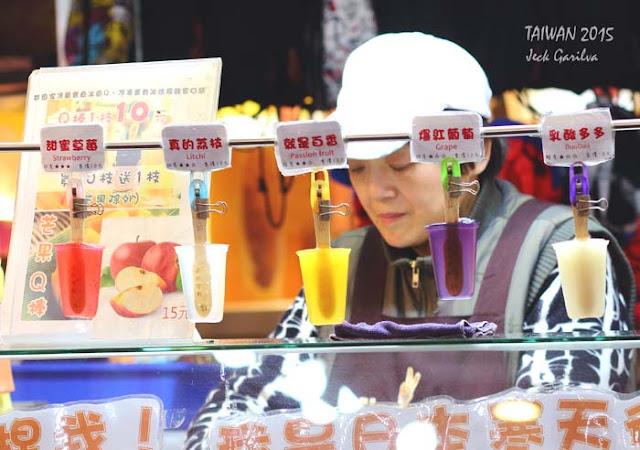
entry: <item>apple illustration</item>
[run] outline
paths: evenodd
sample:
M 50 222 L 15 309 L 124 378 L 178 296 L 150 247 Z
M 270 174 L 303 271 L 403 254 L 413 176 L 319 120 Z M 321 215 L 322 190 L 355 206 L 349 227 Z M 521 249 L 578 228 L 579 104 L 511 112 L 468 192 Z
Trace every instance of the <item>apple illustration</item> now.
M 122 269 L 132 266 L 137 267 L 141 267 L 143 258 L 146 252 L 156 244 L 154 241 L 148 240 L 140 241 L 124 243 L 117 247 L 113 253 L 110 260 L 110 269 L 112 278 L 115 280 Z
M 159 287 L 149 284 L 144 285 L 138 285 L 124 290 L 111 299 L 110 303 L 116 313 L 124 317 L 133 318 L 145 316 L 155 311 L 162 305 L 163 295 Z
M 161 288 L 162 289 L 166 288 L 166 284 L 162 278 L 156 274 L 145 270 L 139 267 L 129 266 L 120 271 L 114 281 L 116 289 L 121 292 L 140 285 L 149 285 Z
M 158 309 L 162 305 L 163 297 L 161 287 L 166 287 L 164 280 L 156 274 L 134 266 L 130 266 L 121 270 L 114 281 L 116 289 L 120 292 L 110 300 L 110 304 L 116 313 L 124 317 L 133 318 L 147 315 Z
M 176 285 L 176 280 L 179 273 L 178 259 L 175 249 L 179 244 L 171 242 L 161 242 L 153 246 L 147 250 L 142 259 L 141 268 L 154 273 L 160 276 L 167 285 L 163 288 L 161 285 L 162 292 L 167 293 L 173 292 L 177 290 Z

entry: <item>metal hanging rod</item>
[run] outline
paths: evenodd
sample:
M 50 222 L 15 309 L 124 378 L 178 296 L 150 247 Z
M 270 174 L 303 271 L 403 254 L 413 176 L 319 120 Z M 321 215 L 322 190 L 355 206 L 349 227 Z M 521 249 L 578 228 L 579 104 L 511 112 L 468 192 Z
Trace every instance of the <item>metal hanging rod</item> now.
M 481 134 L 483 138 L 513 137 L 528 136 L 539 137 L 540 131 L 539 124 L 531 125 L 514 125 L 481 127 Z M 163 148 L 160 140 L 152 141 L 128 141 L 110 142 L 105 144 L 106 150 L 159 149 Z M 345 142 L 388 141 L 403 140 L 410 141 L 411 134 L 399 133 L 394 134 L 351 135 L 343 137 Z M 228 144 L 233 148 L 245 148 L 269 146 L 273 146 L 277 143 L 275 137 L 260 138 L 230 139 Z M 35 143 L 9 142 L 0 142 L 0 152 L 10 152 L 39 151 L 39 144 Z M 640 130 L 640 119 L 621 119 L 612 121 L 613 129 L 619 131 Z

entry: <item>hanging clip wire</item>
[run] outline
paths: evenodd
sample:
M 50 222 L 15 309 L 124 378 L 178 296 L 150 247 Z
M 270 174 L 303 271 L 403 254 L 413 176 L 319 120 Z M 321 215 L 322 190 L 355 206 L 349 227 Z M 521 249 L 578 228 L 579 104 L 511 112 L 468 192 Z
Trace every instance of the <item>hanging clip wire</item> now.
M 192 172 L 189 188 L 189 196 L 192 212 L 200 219 L 207 219 L 210 213 L 226 214 L 228 207 L 227 203 L 223 201 L 219 201 L 214 203 L 209 203 L 209 190 L 206 181 L 200 178 L 196 178 Z
M 459 182 L 450 181 L 449 184 L 450 188 L 452 186 L 458 189 L 450 189 L 449 192 L 455 194 L 465 192 L 469 193 L 474 196 L 478 194 L 480 186 L 478 179 L 470 183 L 466 182 Z
M 477 195 L 479 191 L 480 185 L 478 180 L 474 180 L 473 182 L 463 182 L 461 176 L 461 167 L 459 162 L 456 158 L 448 157 L 441 162 L 441 179 L 444 190 L 449 193 L 450 196 L 455 197 L 459 196 L 460 193 L 465 192 L 469 193 L 473 195 Z
M 71 242 L 80 243 L 84 242 L 84 220 L 93 215 L 102 215 L 104 211 L 104 205 L 96 203 L 89 204 L 86 199 L 83 179 L 71 176 L 68 182 L 66 190 L 66 200 L 71 216 Z
M 66 190 L 66 202 L 68 207 L 72 214 L 72 218 L 80 218 L 84 219 L 93 215 L 102 215 L 104 211 L 104 204 L 94 203 L 89 204 L 85 197 L 84 184 L 82 178 L 69 178 Z
M 319 206 L 319 215 L 322 220 L 330 220 L 330 216 L 333 214 L 338 214 L 342 216 L 346 216 L 350 214 L 350 207 L 348 203 L 344 202 L 340 204 L 336 205 L 331 205 L 329 200 L 321 200 L 318 202 Z M 338 209 L 344 208 L 344 211 L 338 210 Z
M 459 210 L 460 196 L 464 191 L 472 195 L 477 195 L 480 187 L 479 182 L 476 180 L 470 183 L 462 181 L 461 172 L 461 167 L 459 161 L 455 158 L 449 157 L 442 160 L 441 165 L 441 179 L 445 197 L 445 222 L 450 223 L 456 223 L 459 219 Z
M 351 212 L 348 203 L 342 203 L 338 205 L 332 205 L 330 197 L 329 178 L 327 170 L 323 169 L 323 170 L 311 173 L 310 203 L 314 221 L 314 225 L 316 237 L 316 247 L 321 248 L 330 248 L 330 221 L 333 214 L 337 214 L 345 216 Z M 322 180 L 317 176 L 322 172 Z M 337 210 L 344 207 L 344 211 Z
M 320 219 L 327 221 L 331 219 L 331 215 L 338 214 L 342 216 L 346 216 L 350 214 L 350 207 L 348 203 L 344 202 L 337 205 L 331 205 L 330 192 L 328 177 L 328 173 L 326 170 L 322 170 L 324 179 L 317 178 L 317 174 L 321 171 L 311 173 L 311 178 L 312 188 L 310 194 L 310 200 L 312 211 L 313 213 L 318 215 Z M 338 210 L 339 209 L 344 209 L 344 211 Z
M 574 217 L 575 235 L 576 239 L 581 240 L 589 239 L 588 226 L 589 210 L 595 210 L 605 211 L 608 206 L 608 202 L 606 198 L 602 198 L 594 201 L 590 199 L 588 174 L 586 166 L 582 163 L 578 162 L 570 165 L 570 200 L 572 207 Z
M 577 209 L 580 214 L 587 215 L 590 210 L 596 210 L 605 211 L 608 207 L 608 200 L 605 198 L 601 198 L 597 200 L 590 200 L 589 183 L 587 168 L 583 163 L 578 162 L 571 165 L 570 168 L 570 199 L 571 205 Z

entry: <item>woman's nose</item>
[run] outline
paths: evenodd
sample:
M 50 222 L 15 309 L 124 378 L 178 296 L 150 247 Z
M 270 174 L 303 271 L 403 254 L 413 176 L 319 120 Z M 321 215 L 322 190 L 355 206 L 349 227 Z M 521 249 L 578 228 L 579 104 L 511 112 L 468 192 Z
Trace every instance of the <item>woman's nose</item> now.
M 372 199 L 379 201 L 395 198 L 397 191 L 393 183 L 391 178 L 386 174 L 384 170 L 378 170 L 373 173 L 369 180 L 369 191 Z

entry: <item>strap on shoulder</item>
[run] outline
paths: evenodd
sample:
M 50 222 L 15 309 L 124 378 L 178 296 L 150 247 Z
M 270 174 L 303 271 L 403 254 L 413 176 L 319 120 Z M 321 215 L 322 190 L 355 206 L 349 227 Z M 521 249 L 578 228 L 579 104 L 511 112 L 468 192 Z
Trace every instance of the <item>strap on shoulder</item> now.
M 484 277 L 481 284 L 474 314 L 481 314 L 486 311 L 504 310 L 508 296 L 513 273 L 520 250 L 531 225 L 542 212 L 554 204 L 531 199 L 521 204 L 508 220 L 488 262 Z

